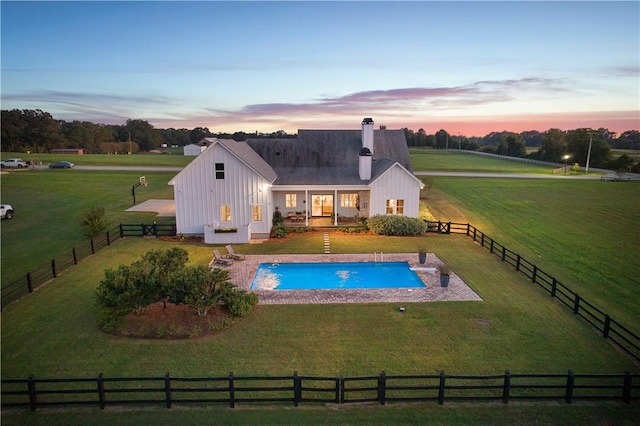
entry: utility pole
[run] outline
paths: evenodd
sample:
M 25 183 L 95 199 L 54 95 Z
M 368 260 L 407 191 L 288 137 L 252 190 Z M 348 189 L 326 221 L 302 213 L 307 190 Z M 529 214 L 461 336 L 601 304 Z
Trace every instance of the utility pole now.
M 588 174 L 589 165 L 590 161 L 591 150 L 592 146 L 592 133 L 590 133 L 589 145 L 587 159 L 586 161 L 585 174 Z

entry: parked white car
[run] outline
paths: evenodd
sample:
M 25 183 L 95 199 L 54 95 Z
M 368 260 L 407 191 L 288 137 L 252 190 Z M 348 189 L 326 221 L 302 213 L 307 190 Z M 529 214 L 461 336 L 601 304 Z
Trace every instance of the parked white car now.
M 12 158 L 2 161 L 0 161 L 0 167 L 3 168 L 7 167 L 8 168 L 24 168 L 28 167 L 29 164 L 25 161 L 19 158 Z
M 13 205 L 5 204 L 1 204 L 0 207 L 0 218 L 3 219 L 11 219 L 13 216 L 14 210 L 12 206 Z

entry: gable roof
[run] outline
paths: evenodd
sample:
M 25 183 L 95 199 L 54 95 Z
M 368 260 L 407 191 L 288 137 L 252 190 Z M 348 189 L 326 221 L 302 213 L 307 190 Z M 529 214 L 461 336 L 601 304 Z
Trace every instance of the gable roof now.
M 365 185 L 379 176 L 387 169 L 398 163 L 411 173 L 411 164 L 403 130 L 374 130 L 374 138 L 371 180 L 365 182 L 359 178 L 359 153 L 362 146 L 362 132 L 358 130 L 299 130 L 297 139 L 249 139 L 245 142 L 267 163 L 271 166 L 277 175 L 275 185 Z
M 273 168 L 251 148 L 244 142 L 237 142 L 232 139 L 205 138 L 199 143 L 200 145 L 207 144 L 208 146 L 204 152 L 197 157 L 175 176 L 169 181 L 169 185 L 174 185 L 177 179 L 187 170 L 195 166 L 206 158 L 208 152 L 217 144 L 223 147 L 242 162 L 255 172 L 273 184 L 277 176 Z

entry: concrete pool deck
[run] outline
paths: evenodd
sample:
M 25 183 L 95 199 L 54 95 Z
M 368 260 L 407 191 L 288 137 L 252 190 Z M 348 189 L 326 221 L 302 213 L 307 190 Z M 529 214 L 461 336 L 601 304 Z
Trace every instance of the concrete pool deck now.
M 481 297 L 476 293 L 459 277 L 452 271 L 448 287 L 440 287 L 438 272 L 434 273 L 419 269 L 415 271 L 427 288 L 354 289 L 346 290 L 289 290 L 285 291 L 271 290 L 258 290 L 254 291 L 260 297 L 260 304 L 329 304 L 352 303 L 401 303 L 447 301 L 482 301 Z M 248 290 L 255 274 L 257 268 L 260 263 L 347 262 L 374 262 L 374 253 L 369 254 L 310 254 L 288 255 L 247 255 L 245 260 L 235 260 L 230 266 L 219 266 L 223 269 L 230 272 L 231 281 L 241 289 Z M 420 268 L 433 268 L 442 263 L 434 254 L 428 252 L 426 264 L 421 265 L 417 262 L 417 253 L 383 253 L 383 261 L 394 262 L 409 262 L 411 267 Z M 378 252 L 376 261 L 380 261 L 381 256 Z

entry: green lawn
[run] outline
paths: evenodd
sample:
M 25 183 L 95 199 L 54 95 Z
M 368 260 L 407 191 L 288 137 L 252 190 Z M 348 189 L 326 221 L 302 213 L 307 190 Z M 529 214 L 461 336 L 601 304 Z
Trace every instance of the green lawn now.
M 196 157 L 192 156 L 185 156 L 174 151 L 171 155 L 168 150 L 166 154 L 146 154 L 120 155 L 98 154 L 73 155 L 59 154 L 35 153 L 28 153 L 2 152 L 0 157 L 4 160 L 8 158 L 21 158 L 26 161 L 33 161 L 47 165 L 59 161 L 69 161 L 77 165 L 100 165 L 137 166 L 155 166 L 178 167 L 184 167 Z
M 100 371 L 108 376 L 173 375 L 193 376 L 210 375 L 290 374 L 294 371 L 309 375 L 407 374 L 455 373 L 484 374 L 511 372 L 565 372 L 572 367 L 577 373 L 637 372 L 639 367 L 600 337 L 592 328 L 496 257 L 464 236 L 434 234 L 410 238 L 332 234 L 331 245 L 334 253 L 415 252 L 421 245 L 445 260 L 485 301 L 406 304 L 407 312 L 399 313 L 396 304 L 278 306 L 264 306 L 216 336 L 186 341 L 154 341 L 111 337 L 97 330 L 93 293 L 106 268 L 129 263 L 151 248 L 169 248 L 172 244 L 153 239 L 128 238 L 100 251 L 36 292 L 7 307 L 1 315 L 2 377 L 96 376 Z M 437 218 L 469 221 L 495 239 L 530 260 L 636 331 L 639 267 L 634 255 L 638 240 L 638 192 L 633 184 L 563 181 L 437 178 L 425 196 Z M 375 424 L 558 424 L 634 424 L 639 417 L 638 406 L 469 405 L 453 403 L 442 407 L 426 404 L 362 408 L 279 410 L 180 410 L 148 412 L 51 413 L 2 414 L 3 424 L 54 424 L 207 423 L 214 421 L 230 424 Z M 140 173 L 31 170 L 2 174 L 3 202 L 9 194 L 16 209 L 16 218 L 2 222 L 2 278 L 13 271 L 25 272 L 81 240 L 74 212 L 98 202 L 108 207 L 108 216 L 114 223 L 157 220 L 153 214 L 123 212 L 131 203 L 130 189 Z M 236 247 L 242 253 L 322 253 L 321 232 L 293 234 L 289 239 Z M 172 198 L 172 188 L 165 184 L 175 173 L 145 173 L 151 184 L 138 192 L 138 202 L 151 198 Z M 212 248 L 199 244 L 185 244 L 192 263 L 208 263 Z M 493 164 L 480 171 L 493 171 Z
M 411 163 L 414 171 L 463 172 L 511 173 L 532 174 L 552 174 L 553 167 L 530 164 L 471 154 L 464 154 L 453 151 L 426 149 L 420 149 L 412 148 L 410 152 Z
M 108 219 L 113 226 L 123 223 L 173 222 L 175 218 L 158 218 L 155 213 L 125 212 L 132 204 L 131 188 L 138 180 L 142 172 L 61 170 L 16 170 L 2 175 L 2 201 L 12 204 L 15 210 L 14 219 L 2 221 L 1 258 L 2 273 L 1 278 L 4 286 L 62 253 L 70 253 L 72 247 L 86 240 L 79 228 L 78 213 L 94 205 L 105 207 Z M 166 185 L 176 172 L 144 172 L 149 186 L 136 189 L 136 200 L 137 204 L 152 198 L 173 199 L 173 187 Z
M 640 187 L 634 183 L 615 183 L 595 181 L 566 181 L 527 179 L 482 179 L 437 177 L 433 181 L 433 194 L 436 200 L 445 193 L 447 204 L 442 211 L 432 209 L 438 218 L 447 219 L 450 210 L 466 212 L 465 219 L 495 240 L 524 257 L 636 332 L 640 334 L 640 307 L 637 303 L 640 298 L 640 264 L 637 260 L 637 245 L 640 240 Z

